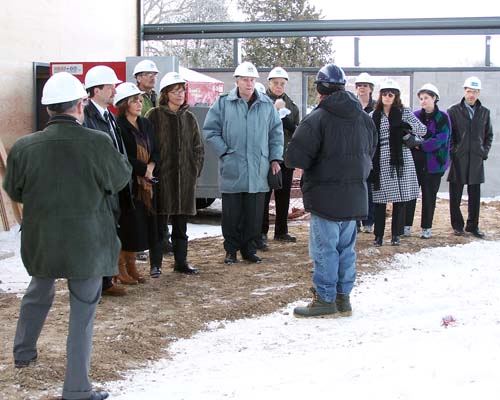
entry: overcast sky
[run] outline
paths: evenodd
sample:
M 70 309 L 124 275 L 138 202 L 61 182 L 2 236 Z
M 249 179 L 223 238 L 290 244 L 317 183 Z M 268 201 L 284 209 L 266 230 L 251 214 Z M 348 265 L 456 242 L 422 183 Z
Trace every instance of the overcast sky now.
M 449 37 L 445 36 L 391 37 L 360 37 L 360 67 L 403 67 L 480 66 L 484 65 L 485 53 L 485 35 L 481 36 L 471 36 Z M 311 4 L 316 6 L 317 10 L 321 10 L 326 19 L 332 20 L 341 19 L 381 19 L 404 18 L 439 18 L 500 16 L 500 2 L 493 2 L 489 0 L 478 0 L 471 2 L 458 2 L 454 0 L 441 0 L 437 2 L 418 2 L 404 3 L 399 0 L 386 0 L 382 2 L 375 2 L 371 0 L 357 0 L 351 8 L 348 2 L 333 2 L 329 0 L 309 0 Z M 350 37 L 338 37 L 333 40 L 336 51 L 336 62 L 345 67 L 354 66 L 354 39 Z M 493 36 L 491 40 L 491 61 L 493 66 L 500 66 L 500 36 Z

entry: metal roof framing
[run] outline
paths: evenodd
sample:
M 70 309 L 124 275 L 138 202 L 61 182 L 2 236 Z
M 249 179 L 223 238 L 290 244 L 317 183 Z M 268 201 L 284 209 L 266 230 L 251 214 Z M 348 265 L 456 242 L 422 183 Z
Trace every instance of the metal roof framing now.
M 487 35 L 500 34 L 500 17 L 472 17 L 468 18 L 418 18 L 402 19 L 340 20 L 288 21 L 262 22 L 231 22 L 209 23 L 185 23 L 145 24 L 142 28 L 142 40 L 149 40 L 205 39 L 233 38 L 282 37 L 313 36 L 390 36 L 413 35 Z

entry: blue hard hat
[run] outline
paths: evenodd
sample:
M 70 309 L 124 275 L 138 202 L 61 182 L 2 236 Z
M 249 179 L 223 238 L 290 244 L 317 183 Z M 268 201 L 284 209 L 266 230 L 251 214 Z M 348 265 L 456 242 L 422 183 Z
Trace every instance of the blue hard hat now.
M 341 68 L 334 64 L 327 64 L 318 71 L 315 82 L 316 84 L 321 83 L 333 84 L 338 85 L 345 85 L 347 81 L 346 76 L 344 72 Z

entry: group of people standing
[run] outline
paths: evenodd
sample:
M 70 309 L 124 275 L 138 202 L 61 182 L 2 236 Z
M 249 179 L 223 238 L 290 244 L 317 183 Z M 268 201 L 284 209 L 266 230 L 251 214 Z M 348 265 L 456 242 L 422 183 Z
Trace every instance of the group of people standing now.
M 429 239 L 432 235 L 432 226 L 437 194 L 442 176 L 449 166 L 451 224 L 455 235 L 464 236 L 466 231 L 478 238 L 485 238 L 479 226 L 480 184 L 484 182 L 484 161 L 488 156 L 493 136 L 489 112 L 478 100 L 482 82 L 475 76 L 464 81 L 464 98 L 444 112 L 438 108 L 439 92 L 435 85 L 426 83 L 417 92 L 421 108 L 413 112 L 402 104 L 400 85 L 390 78 L 381 83 L 376 102 L 372 98 L 375 83 L 367 73 L 360 74 L 355 81 L 357 97 L 345 90 L 347 81 L 344 70 L 330 63 L 318 72 L 315 83 L 320 99 L 318 106 L 300 122 L 286 150 L 285 165 L 304 169 L 301 185 L 305 209 L 311 213 L 309 252 L 314 264 L 313 281 L 313 299 L 308 305 L 294 308 L 294 315 L 298 317 L 334 317 L 351 315 L 350 293 L 356 279 L 355 254 L 356 229 L 375 234 L 374 246 L 383 245 L 387 203 L 392 203 L 391 244 L 399 246 L 401 235 L 410 236 L 420 185 L 422 189 L 421 239 Z M 468 186 L 468 218 L 465 224 L 460 208 L 464 185 Z
M 198 270 L 187 262 L 188 239 L 187 234 L 187 217 L 195 214 L 195 194 L 196 181 L 203 167 L 204 148 L 196 118 L 188 109 L 185 93 L 185 81 L 177 72 L 169 72 L 161 79 L 159 97 L 154 89 L 159 71 L 153 60 L 142 60 L 134 68 L 135 83 L 121 82 L 111 68 L 106 66 L 95 66 L 88 71 L 85 77 L 85 84 L 89 97 L 85 110 L 84 126 L 105 132 L 110 136 L 117 151 L 130 162 L 133 168 L 130 183 L 110 200 L 115 211 L 117 230 L 122 246 L 119 258 L 117 275 L 103 278 L 103 295 L 121 296 L 126 294 L 125 289 L 114 284 L 134 285 L 146 281 L 136 268 L 136 257 L 138 252 L 149 250 L 150 276 L 155 279 L 161 275 L 163 244 L 170 235 L 174 257 L 174 271 L 189 274 L 197 274 Z M 107 108 L 112 105 L 119 110 L 116 118 Z M 168 230 L 168 217 L 172 225 L 172 235 Z
M 416 91 L 421 107 L 413 112 L 402 104 L 400 86 L 396 81 L 389 79 L 380 83 L 378 101 L 373 100 L 374 81 L 366 72 L 357 77 L 355 82 L 358 98 L 375 123 L 379 135 L 377 149 L 373 159 L 373 168 L 368 181 L 369 208 L 368 219 L 358 222 L 358 229 L 375 234 L 374 246 L 382 246 L 385 227 L 386 203 L 392 203 L 391 244 L 399 245 L 401 237 L 411 236 L 417 198 L 421 187 L 422 199 L 421 226 L 420 238 L 427 239 L 432 238 L 432 228 L 437 196 L 442 176 L 450 166 L 448 177 L 450 189 L 450 214 L 451 224 L 455 235 L 465 235 L 464 229 L 480 239 L 486 236 L 479 228 L 480 184 L 484 182 L 484 170 L 483 161 L 487 158 L 493 136 L 489 112 L 478 99 L 481 86 L 480 80 L 476 77 L 467 78 L 464 83 L 464 96 L 460 103 L 453 105 L 445 112 L 438 107 L 440 96 L 438 88 L 429 82 L 423 85 Z M 465 224 L 460 207 L 464 184 L 469 188 L 468 218 Z M 411 146 L 406 145 L 404 140 L 395 140 L 406 135 L 418 136 Z
M 66 72 L 53 74 L 44 85 L 42 99 L 50 118 L 46 128 L 17 140 L 9 154 L 3 187 L 13 200 L 23 204 L 22 239 L 21 251 L 23 262 L 32 278 L 22 301 L 14 342 L 14 363 L 16 368 L 26 368 L 38 359 L 37 342 L 55 295 L 55 279 L 67 278 L 70 297 L 70 315 L 67 342 L 67 360 L 62 399 L 104 400 L 108 397 L 107 391 L 93 391 L 89 376 L 94 317 L 101 295 L 122 296 L 127 292 L 115 282 L 132 285 L 147 281 L 136 268 L 136 252 L 149 249 L 151 278 L 161 275 L 163 239 L 166 235 L 168 216 L 172 222 L 172 246 L 174 255 L 173 271 L 192 275 L 199 271 L 187 262 L 187 216 L 195 214 L 195 185 L 203 164 L 204 147 L 197 121 L 186 105 L 185 82 L 176 72 L 168 73 L 161 79 L 159 103 L 154 90 L 158 69 L 151 60 L 143 60 L 134 69 L 136 83 L 120 81 L 112 69 L 102 65 L 92 67 L 85 75 L 85 89 L 77 78 Z M 116 118 L 109 109 L 113 104 L 119 110 Z
M 233 264 L 238 262 L 237 254 L 239 250 L 243 259 L 252 263 L 260 263 L 262 258 L 257 255 L 257 250 L 266 251 L 268 247 L 267 236 L 269 229 L 269 204 L 272 193 L 268 179 L 269 175 L 281 175 L 281 187 L 274 189 L 276 213 L 274 240 L 284 242 L 295 242 L 296 238 L 288 233 L 288 215 L 291 187 L 294 170 L 283 163 L 284 151 L 299 122 L 299 111 L 297 106 L 285 92 L 286 85 L 289 79 L 288 74 L 283 68 L 277 67 L 270 71 L 268 78 L 268 87 L 257 90 L 256 85 L 259 74 L 255 66 L 249 62 L 243 62 L 234 70 L 235 86 L 230 92 L 219 97 L 208 112 L 203 129 L 206 141 L 212 147 L 219 158 L 219 184 L 222 197 L 222 230 L 226 255 L 223 261 L 227 264 Z
M 277 207 L 274 240 L 294 242 L 287 225 L 291 183 L 295 167 L 303 170 L 301 185 L 305 209 L 311 213 L 309 248 L 314 265 L 312 302 L 306 306 L 293 309 L 296 317 L 349 316 L 352 312 L 350 296 L 355 280 L 357 220 L 366 232 L 374 232 L 376 247 L 383 244 L 387 203 L 392 203 L 391 244 L 398 245 L 402 235 L 410 233 L 416 199 L 422 186 L 422 238 L 430 238 L 437 191 L 442 176 L 449 166 L 451 224 L 457 236 L 470 232 L 479 239 L 485 236 L 479 229 L 480 184 L 484 182 L 484 161 L 488 156 L 493 136 L 489 111 L 478 99 L 482 83 L 474 76 L 464 82 L 464 98 L 445 113 L 438 108 L 439 90 L 432 84 L 423 85 L 417 93 L 422 108 L 413 112 L 402 104 L 400 86 L 391 78 L 381 83 L 377 101 L 372 98 L 374 83 L 366 72 L 356 79 L 357 96 L 345 89 L 347 80 L 343 69 L 330 63 L 319 70 L 315 82 L 320 104 L 299 122 L 298 108 L 285 92 L 289 74 L 280 66 L 270 71 L 266 92 L 255 90 L 258 71 L 251 62 L 243 62 L 234 70 L 235 86 L 228 94 L 221 95 L 208 112 L 202 133 L 219 158 L 220 188 L 222 195 L 222 226 L 226 265 L 238 263 L 237 251 L 249 263 L 261 263 L 256 249 L 265 250 L 269 226 L 267 210 L 271 195 L 269 180 L 281 174 L 282 186 L 274 192 Z M 187 217 L 196 213 L 194 189 L 204 161 L 204 148 L 198 123 L 186 103 L 186 82 L 174 71 L 161 78 L 159 99 L 154 89 L 159 71 L 151 60 L 143 60 L 134 69 L 135 82 L 121 82 L 108 66 L 94 66 L 85 75 L 85 90 L 75 76 L 64 72 L 52 75 L 44 86 L 42 101 L 51 117 L 45 130 L 20 138 L 10 149 L 3 188 L 15 202 L 24 203 L 21 254 L 32 280 L 23 298 L 14 341 L 14 361 L 16 368 L 24 368 L 37 361 L 37 341 L 54 298 L 56 278 L 68 279 L 70 314 L 63 399 L 103 400 L 109 397 L 107 391 L 94 391 L 88 378 L 95 311 L 102 294 L 122 296 L 126 292 L 115 281 L 131 285 L 146 282 L 136 267 L 136 253 L 149 249 L 150 277 L 157 278 L 161 273 L 163 246 L 168 235 L 167 216 L 172 222 L 173 271 L 193 275 L 199 271 L 188 263 Z M 459 209 L 464 185 L 468 185 L 468 218 L 466 224 Z M 112 104 L 118 108 L 117 118 L 108 109 Z

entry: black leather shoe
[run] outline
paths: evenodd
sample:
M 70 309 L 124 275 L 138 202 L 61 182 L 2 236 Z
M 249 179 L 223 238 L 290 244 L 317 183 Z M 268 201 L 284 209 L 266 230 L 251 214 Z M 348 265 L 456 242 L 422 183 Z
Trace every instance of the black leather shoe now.
M 255 254 L 250 254 L 248 255 L 242 255 L 242 257 L 243 259 L 252 263 L 256 263 L 258 264 L 262 262 L 262 259 L 258 256 Z
M 92 391 L 91 396 L 81 400 L 104 400 L 108 398 L 109 397 L 109 393 L 105 391 Z M 65 400 L 63 397 L 62 400 Z
M 230 265 L 236 263 L 238 263 L 237 257 L 236 253 L 234 253 L 226 252 L 226 257 L 225 255 L 224 263 Z
M 475 229 L 466 229 L 466 231 L 470 233 L 477 238 L 482 239 L 484 239 L 486 235 L 485 234 L 485 233 L 481 231 L 477 228 Z
M 391 241 L 391 245 L 396 246 L 400 245 L 400 237 L 397 235 L 393 235 Z
M 255 242 L 256 249 L 262 251 L 268 251 L 269 249 L 269 247 L 265 241 L 260 238 L 258 239 L 256 239 Z
M 179 263 L 175 263 L 174 266 L 174 272 L 183 273 L 189 275 L 195 275 L 199 274 L 199 270 L 198 269 L 193 267 L 186 262 L 185 262 L 181 264 Z
M 152 278 L 158 278 L 161 274 L 161 268 L 159 267 L 151 267 L 150 272 L 151 279 Z
M 381 236 L 375 236 L 375 240 L 374 240 L 373 244 L 375 247 L 379 247 L 383 245 L 383 237 Z
M 453 231 L 454 235 L 459 236 L 465 236 L 465 233 L 463 229 L 453 229 Z
M 293 237 L 287 233 L 285 234 L 275 234 L 274 239 L 275 241 L 290 242 L 296 242 L 296 237 Z
M 20 368 L 25 368 L 32 364 L 36 363 L 37 359 L 37 355 L 35 355 L 35 357 L 29 360 L 15 360 L 14 362 L 15 368 L 22 369 Z

